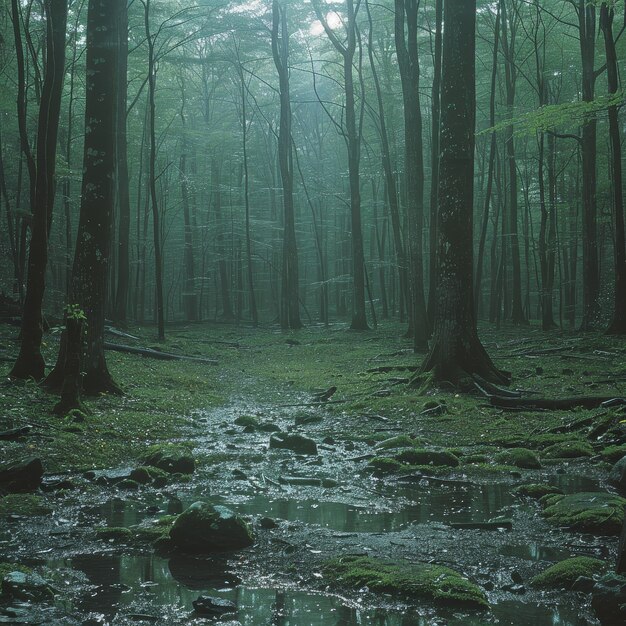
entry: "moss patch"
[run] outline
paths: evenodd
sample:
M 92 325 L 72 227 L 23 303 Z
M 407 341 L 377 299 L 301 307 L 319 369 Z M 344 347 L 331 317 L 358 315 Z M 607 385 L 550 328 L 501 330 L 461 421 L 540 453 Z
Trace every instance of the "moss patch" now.
M 33 494 L 8 494 L 0 498 L 0 518 L 12 515 L 29 516 L 41 516 L 50 514 L 52 512 L 50 508 L 45 506 L 41 497 Z
M 621 530 L 624 518 L 624 508 L 626 504 L 626 499 L 603 492 L 585 492 L 569 495 L 550 495 L 540 499 L 545 508 L 542 514 L 550 523 L 576 531 L 607 535 L 618 535 Z
M 107 541 L 111 541 L 115 543 L 122 543 L 129 542 L 132 538 L 132 533 L 129 528 L 121 527 L 102 527 L 96 529 L 96 536 L 100 539 Z
M 413 448 L 418 442 L 407 435 L 400 435 L 382 441 L 375 446 L 377 450 L 388 450 L 402 448 Z
M 514 466 L 523 469 L 541 469 L 541 464 L 536 454 L 532 450 L 525 448 L 512 448 L 503 451 L 496 455 L 495 459 L 497 463 Z
M 606 569 L 606 564 L 602 561 L 594 558 L 586 557 L 574 557 L 560 562 L 553 565 L 540 574 L 534 577 L 531 581 L 532 586 L 540 588 L 570 589 L 576 580 L 582 576 L 590 578 Z
M 601 455 L 604 461 L 613 464 L 620 460 L 626 456 L 626 444 L 621 445 L 609 446 L 601 450 Z
M 399 462 L 418 466 L 441 466 L 456 467 L 460 464 L 458 457 L 447 450 L 439 451 L 416 448 L 404 450 L 393 457 Z
M 483 609 L 488 606 L 486 598 L 482 590 L 458 573 L 449 568 L 425 563 L 413 564 L 395 563 L 367 557 L 354 557 L 350 556 L 326 562 L 323 568 L 324 575 L 333 583 L 352 588 L 368 587 L 371 591 L 379 593 L 388 593 L 404 597 L 423 598 L 440 604 L 470 606 Z
M 0 583 L 5 576 L 11 572 L 17 571 L 21 572 L 25 574 L 29 574 L 33 571 L 26 566 L 17 563 L 5 562 L 0 562 Z
M 573 440 L 557 443 L 552 445 L 543 450 L 542 454 L 545 458 L 558 459 L 580 458 L 589 457 L 594 455 L 594 449 L 588 442 L 580 440 Z
M 513 494 L 538 499 L 539 499 L 547 495 L 559 495 L 563 493 L 559 488 L 551 485 L 534 483 L 530 483 L 517 486 L 513 490 Z

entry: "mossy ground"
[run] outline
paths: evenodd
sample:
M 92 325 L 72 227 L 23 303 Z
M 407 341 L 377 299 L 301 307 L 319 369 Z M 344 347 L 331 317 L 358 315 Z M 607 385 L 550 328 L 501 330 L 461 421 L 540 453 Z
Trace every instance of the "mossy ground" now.
M 532 586 L 540 588 L 550 588 L 567 589 L 571 588 L 575 581 L 582 576 L 590 578 L 604 571 L 607 567 L 606 563 L 598 559 L 587 557 L 574 557 L 557 563 L 551 566 L 531 580 Z

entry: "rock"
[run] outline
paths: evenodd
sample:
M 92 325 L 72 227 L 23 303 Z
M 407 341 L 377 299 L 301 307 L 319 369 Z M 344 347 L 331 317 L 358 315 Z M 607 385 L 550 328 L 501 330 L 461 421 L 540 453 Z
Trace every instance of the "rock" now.
M 386 450 L 402 448 L 414 448 L 419 442 L 413 439 L 407 435 L 401 435 L 393 437 L 384 440 L 375 445 L 376 450 Z
M 317 455 L 317 445 L 313 440 L 304 436 L 297 434 L 288 434 L 282 433 L 280 434 L 273 434 L 270 438 L 269 447 L 275 449 L 287 449 L 297 453 L 297 454 L 310 455 Z
M 617 463 L 620 459 L 626 458 L 626 445 L 618 445 L 608 446 L 601 451 L 601 455 L 603 460 L 609 463 L 613 464 Z
M 595 582 L 593 578 L 586 576 L 581 576 L 576 579 L 571 587 L 572 591 L 588 594 L 592 592 L 595 584 Z
M 590 457 L 594 455 L 594 449 L 588 441 L 575 440 L 556 443 L 543 450 L 542 454 L 545 458 L 560 459 L 579 458 Z
M 247 547 L 253 544 L 254 540 L 251 529 L 243 519 L 227 508 L 222 506 L 215 506 L 202 502 L 196 502 L 178 516 L 170 532 L 170 536 L 175 546 L 183 550 L 205 553 L 236 550 Z
M 54 600 L 54 593 L 46 581 L 40 575 L 33 573 L 25 573 L 18 571 L 7 573 L 2 581 L 2 592 L 16 600 L 44 602 Z
M 143 461 L 143 465 L 152 466 L 171 474 L 177 473 L 184 474 L 192 474 L 195 470 L 195 461 L 193 457 L 186 448 L 179 446 L 163 446 L 150 453 Z
M 616 486 L 619 491 L 626 494 L 626 456 L 623 456 L 620 460 L 615 463 L 610 472 L 609 476 L 609 480 L 612 484 Z
M 323 421 L 323 417 L 320 415 L 309 415 L 304 414 L 295 416 L 295 425 L 300 426 L 298 425 L 303 425 L 320 423 Z
M 598 618 L 603 626 L 619 626 L 626 623 L 626 577 L 613 573 L 608 573 L 597 581 L 592 591 L 592 606 Z
M 39 458 L 30 458 L 21 462 L 2 466 L 0 468 L 0 489 L 10 493 L 18 493 L 34 491 L 40 486 L 44 472 L 42 463 Z
M 522 496 L 530 498 L 538 499 L 546 495 L 557 494 L 563 494 L 562 490 L 559 488 L 551 485 L 535 483 L 530 483 L 517 486 L 511 491 L 516 495 Z
M 275 520 L 269 517 L 263 517 L 259 520 L 259 524 L 261 528 L 266 529 L 273 529 L 278 527 L 278 525 Z
M 230 601 L 219 597 L 205 596 L 200 596 L 192 603 L 196 612 L 201 615 L 216 617 L 220 617 L 229 614 L 236 613 L 237 609 L 237 605 Z
M 540 501 L 544 507 L 543 515 L 551 523 L 559 526 L 563 526 L 573 531 L 586 532 L 604 535 L 619 535 L 624 519 L 624 508 L 626 504 L 626 499 L 604 492 L 582 492 L 569 495 L 552 495 L 544 496 Z
M 264 422 L 259 425 L 258 430 L 262 432 L 280 432 L 281 430 L 280 426 L 272 422 Z
M 500 590 L 520 595 L 526 593 L 526 589 L 524 585 L 512 583 L 507 583 L 502 586 Z
M 576 581 L 581 577 L 591 577 L 600 573 L 606 568 L 606 564 L 602 561 L 594 558 L 581 556 L 563 560 L 549 567 L 544 571 L 536 576 L 531 581 L 531 586 L 539 588 L 564 589 L 571 589 Z
M 523 469 L 541 469 L 541 464 L 537 456 L 533 451 L 526 448 L 510 448 L 496 455 L 495 459 L 497 463 L 514 466 Z
M 459 466 L 459 459 L 452 453 L 444 450 L 440 451 L 421 449 L 408 449 L 401 452 L 393 458 L 399 462 L 414 465 L 419 465 L 446 466 L 455 467 Z
M 259 425 L 259 421 L 256 417 L 248 415 L 241 415 L 234 420 L 234 424 L 239 426 L 246 427 L 252 426 L 253 428 L 257 428 Z

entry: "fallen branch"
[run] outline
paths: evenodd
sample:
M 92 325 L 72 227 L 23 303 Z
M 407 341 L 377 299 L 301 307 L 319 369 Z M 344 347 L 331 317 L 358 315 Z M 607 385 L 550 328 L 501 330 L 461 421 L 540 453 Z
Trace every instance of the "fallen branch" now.
M 586 396 L 556 399 L 544 398 L 514 398 L 491 395 L 489 398 L 490 405 L 495 407 L 520 410 L 529 409 L 560 410 L 569 410 L 580 407 L 588 409 L 594 409 L 602 406 L 606 403 L 617 404 L 626 404 L 626 398 L 606 397 L 598 397 Z
M 105 342 L 104 345 L 105 349 L 124 353 L 135 354 L 160 360 L 183 360 L 212 365 L 219 365 L 217 360 L 200 357 L 195 357 L 184 355 L 179 355 L 167 352 L 163 352 L 149 348 L 141 348 L 120 344 Z

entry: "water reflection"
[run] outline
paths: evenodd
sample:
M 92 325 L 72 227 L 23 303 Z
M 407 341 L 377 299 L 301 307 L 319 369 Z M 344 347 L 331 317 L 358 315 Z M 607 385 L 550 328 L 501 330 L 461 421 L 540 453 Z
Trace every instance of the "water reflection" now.
M 84 572 L 90 583 L 71 610 L 101 614 L 111 621 L 117 615 L 131 615 L 135 606 L 150 607 L 151 612 L 163 615 L 166 610 L 192 611 L 192 602 L 200 594 L 217 596 L 233 601 L 237 607 L 236 618 L 242 626 L 430 626 L 438 624 L 453 626 L 482 626 L 493 623 L 502 626 L 584 626 L 588 622 L 569 606 L 551 607 L 517 601 L 503 602 L 494 605 L 492 612 L 478 613 L 457 613 L 425 606 L 406 610 L 383 608 L 360 608 L 339 597 L 298 590 L 249 587 L 241 586 L 236 576 L 227 570 L 225 560 L 209 558 L 179 557 L 169 559 L 153 556 L 114 556 L 106 554 L 80 555 L 69 560 L 49 562 L 49 566 L 56 569 L 71 568 Z

